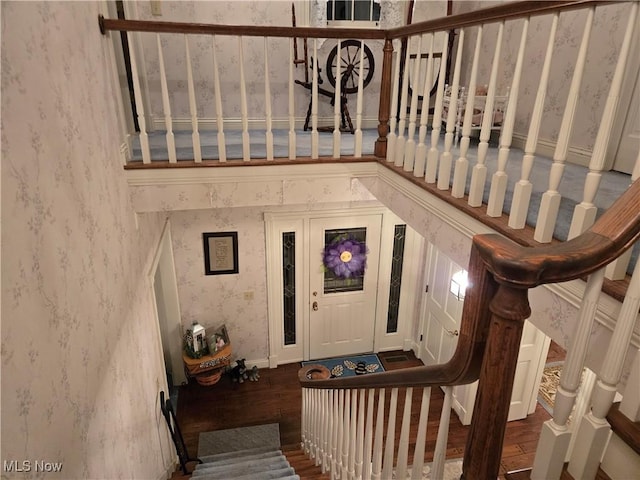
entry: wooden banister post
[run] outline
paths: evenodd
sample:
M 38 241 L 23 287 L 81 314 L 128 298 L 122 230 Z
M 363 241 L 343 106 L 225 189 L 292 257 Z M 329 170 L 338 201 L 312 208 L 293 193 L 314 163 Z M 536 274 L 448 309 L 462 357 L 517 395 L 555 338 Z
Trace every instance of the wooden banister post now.
M 471 426 L 466 446 L 461 480 L 498 478 L 504 436 L 524 322 L 531 314 L 528 300 L 527 289 L 513 287 L 502 283 L 490 305 L 492 316 L 485 354 L 481 369 Z
M 378 139 L 376 140 L 374 152 L 375 156 L 379 158 L 385 158 L 387 149 L 387 135 L 389 131 L 390 106 L 390 102 L 392 79 L 392 64 L 393 44 L 391 39 L 387 38 L 383 50 L 383 63 L 381 77 L 381 82 L 379 102 L 379 112 Z

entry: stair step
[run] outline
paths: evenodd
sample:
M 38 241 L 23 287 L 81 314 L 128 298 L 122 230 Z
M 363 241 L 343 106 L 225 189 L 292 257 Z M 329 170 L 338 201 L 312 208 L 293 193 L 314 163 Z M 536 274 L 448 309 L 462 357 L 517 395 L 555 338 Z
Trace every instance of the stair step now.
M 292 480 L 299 480 L 300 476 L 296 475 L 293 468 L 287 467 L 288 468 L 271 469 L 267 469 L 256 472 L 244 474 L 237 474 L 233 472 L 229 472 L 222 475 L 205 475 L 196 477 L 200 480 L 231 480 L 229 479 L 238 480 L 281 480 L 285 479 Z
M 271 450 L 267 452 L 257 453 L 246 455 L 231 456 L 211 462 L 202 463 L 197 465 L 196 470 L 207 468 L 224 466 L 225 465 L 231 465 L 239 463 L 243 463 L 268 459 L 279 458 L 283 456 L 280 450 Z
M 216 454 L 201 456 L 200 459 L 204 463 L 209 463 L 220 460 L 242 456 L 247 456 L 255 454 L 265 453 L 269 452 L 273 452 L 273 446 L 269 446 L 265 447 L 259 447 L 235 451 Z
M 209 468 L 196 469 L 192 474 L 192 478 L 199 478 L 205 476 L 211 477 L 215 476 L 222 479 L 235 478 L 244 475 L 283 469 L 290 468 L 289 462 L 282 456 L 272 459 L 263 459 L 250 462 L 242 462 L 229 465 L 225 465 L 217 466 L 214 464 Z M 292 468 L 292 473 L 294 473 Z

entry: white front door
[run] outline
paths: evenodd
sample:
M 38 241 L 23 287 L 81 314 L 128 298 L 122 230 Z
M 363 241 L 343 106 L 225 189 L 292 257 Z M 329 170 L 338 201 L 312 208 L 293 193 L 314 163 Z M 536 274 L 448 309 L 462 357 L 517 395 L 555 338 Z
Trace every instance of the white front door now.
M 320 218 L 310 219 L 309 241 L 310 303 L 309 322 L 309 359 L 315 359 L 373 351 L 375 324 L 381 225 L 382 214 L 348 217 Z M 358 267 L 364 259 L 367 267 L 361 272 Z
M 457 344 L 459 327 L 461 319 L 463 301 L 458 299 L 450 290 L 452 275 L 462 269 L 431 245 L 425 266 L 427 283 L 422 303 L 422 338 L 420 352 L 420 357 L 426 365 L 446 363 L 452 356 Z M 510 421 L 525 417 L 535 409 L 538 387 L 548 350 L 550 339 L 528 322 L 525 321 L 508 419 Z M 472 384 L 454 387 L 453 392 L 453 407 L 464 425 L 470 424 L 477 388 L 477 381 Z

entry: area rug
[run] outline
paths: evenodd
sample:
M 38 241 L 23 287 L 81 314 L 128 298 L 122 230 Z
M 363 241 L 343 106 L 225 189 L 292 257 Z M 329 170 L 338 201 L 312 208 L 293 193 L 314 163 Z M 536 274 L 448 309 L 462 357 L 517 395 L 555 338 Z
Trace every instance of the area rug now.
M 308 361 L 302 362 L 302 366 L 309 365 L 322 365 L 330 370 L 332 377 L 343 377 L 354 376 L 360 374 L 366 374 L 382 372 L 385 371 L 379 358 L 376 354 L 367 354 L 364 355 L 337 357 L 326 359 Z M 358 365 L 360 362 L 362 365 Z
M 546 365 L 543 371 L 541 382 L 538 393 L 538 401 L 547 412 L 552 415 L 555 399 L 555 395 L 560 382 L 560 376 L 563 366 L 563 362 L 553 362 Z
M 198 457 L 202 457 L 222 453 L 227 453 L 240 450 L 265 447 L 272 447 L 276 450 L 280 449 L 280 440 L 279 423 L 270 424 L 213 431 L 200 433 L 198 447 Z

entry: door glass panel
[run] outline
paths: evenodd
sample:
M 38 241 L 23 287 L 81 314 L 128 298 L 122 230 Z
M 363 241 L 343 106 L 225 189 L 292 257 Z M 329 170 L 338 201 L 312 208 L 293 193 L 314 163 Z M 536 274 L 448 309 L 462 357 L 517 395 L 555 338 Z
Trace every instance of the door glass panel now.
M 324 294 L 363 291 L 366 262 L 366 227 L 325 230 L 325 247 L 322 253 L 324 269 Z
M 282 267 L 283 281 L 283 299 L 284 345 L 296 345 L 296 300 L 295 277 L 295 232 L 284 232 L 282 235 L 282 253 L 283 263 Z
M 390 281 L 388 313 L 386 333 L 392 333 L 397 332 L 401 285 L 403 263 L 403 259 L 406 231 L 406 224 L 395 225 L 392 262 Z

